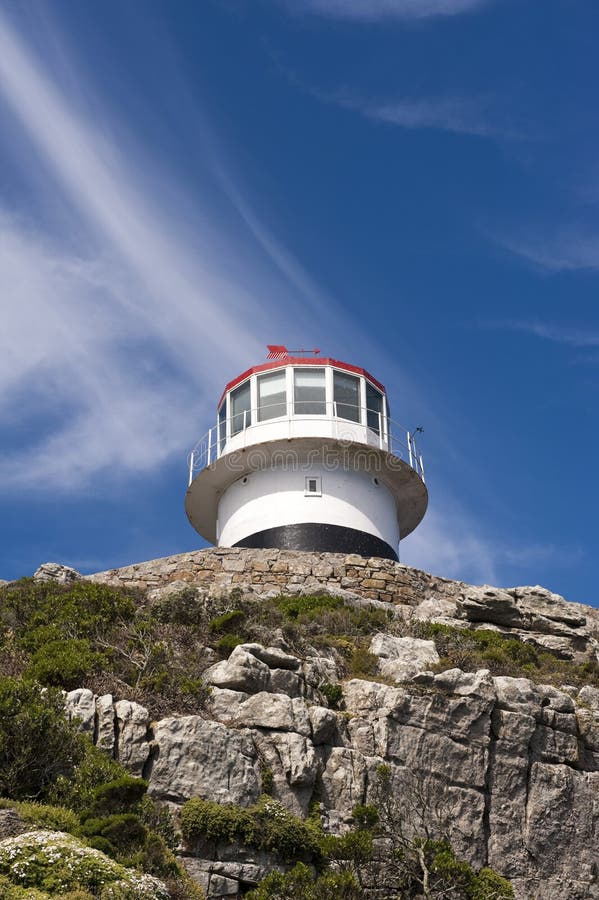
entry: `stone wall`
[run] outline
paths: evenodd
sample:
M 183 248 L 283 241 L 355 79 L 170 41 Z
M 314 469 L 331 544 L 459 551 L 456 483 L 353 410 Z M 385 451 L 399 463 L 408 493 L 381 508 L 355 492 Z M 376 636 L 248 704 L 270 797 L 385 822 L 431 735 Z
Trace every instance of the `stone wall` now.
M 90 578 L 100 581 L 117 581 L 122 584 L 144 588 L 156 588 L 177 580 L 223 588 L 239 586 L 249 587 L 258 594 L 273 591 L 279 593 L 288 589 L 309 591 L 322 588 L 351 590 L 368 598 L 394 603 L 407 603 L 412 605 L 425 597 L 428 591 L 441 588 L 450 592 L 455 582 L 434 578 L 425 573 L 386 559 L 327 553 L 310 553 L 275 549 L 211 548 L 153 560 L 95 574 Z
M 286 593 L 339 593 L 351 602 L 367 600 L 373 603 L 392 604 L 397 615 L 461 626 L 469 623 L 481 627 L 494 627 L 557 653 L 564 658 L 582 660 L 595 652 L 599 638 L 599 609 L 572 603 L 542 587 L 517 587 L 506 589 L 487 586 L 479 587 L 439 577 L 390 560 L 339 554 L 233 548 L 211 548 L 144 562 L 87 576 L 91 580 L 141 588 L 156 593 L 169 587 L 176 588 L 191 584 L 210 594 L 226 593 L 236 588 L 258 596 Z

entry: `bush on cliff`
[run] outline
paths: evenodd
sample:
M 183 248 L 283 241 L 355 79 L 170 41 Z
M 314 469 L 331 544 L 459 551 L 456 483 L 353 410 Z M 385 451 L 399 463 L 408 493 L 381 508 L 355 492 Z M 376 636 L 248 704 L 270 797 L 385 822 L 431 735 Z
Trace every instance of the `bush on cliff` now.
M 560 659 L 556 654 L 532 644 L 490 629 L 458 628 L 440 623 L 418 623 L 413 630 L 418 637 L 434 640 L 441 659 L 439 669 L 458 667 L 467 672 L 487 667 L 493 675 L 508 675 L 514 677 L 525 677 L 540 683 L 599 684 L 599 666 L 596 661 L 579 664 L 569 660 Z
M 71 835 L 39 830 L 0 841 L 0 874 L 16 887 L 37 889 L 51 896 L 78 889 L 86 890 L 102 900 L 125 895 L 129 900 L 168 900 L 168 892 L 161 882 L 149 875 L 138 873 L 124 867 L 97 850 L 86 846 Z
M 33 799 L 43 797 L 60 776 L 69 778 L 85 756 L 86 746 L 84 738 L 65 717 L 63 695 L 59 690 L 42 688 L 39 684 L 14 678 L 0 678 L 0 787 L 0 795 L 18 799 Z
M 193 798 L 185 803 L 181 812 L 181 828 L 184 839 L 192 848 L 204 841 L 223 842 L 237 842 L 256 849 L 277 852 L 284 860 L 305 859 L 316 862 L 322 859 L 320 828 L 311 820 L 304 821 L 293 815 L 277 801 L 268 796 L 263 796 L 254 806 L 243 808 L 230 804 L 222 804 L 199 798 Z

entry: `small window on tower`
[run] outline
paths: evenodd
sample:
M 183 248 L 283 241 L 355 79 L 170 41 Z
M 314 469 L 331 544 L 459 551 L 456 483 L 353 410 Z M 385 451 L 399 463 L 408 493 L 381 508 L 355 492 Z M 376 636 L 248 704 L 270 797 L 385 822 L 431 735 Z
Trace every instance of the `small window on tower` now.
M 321 479 L 319 476 L 306 476 L 305 483 L 305 496 L 322 496 Z

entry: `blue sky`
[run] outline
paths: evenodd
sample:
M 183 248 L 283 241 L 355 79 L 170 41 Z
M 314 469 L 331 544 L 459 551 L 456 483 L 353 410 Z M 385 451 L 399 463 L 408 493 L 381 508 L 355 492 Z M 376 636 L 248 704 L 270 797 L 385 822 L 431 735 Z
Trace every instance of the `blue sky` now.
M 186 453 L 210 424 L 224 382 L 265 357 L 265 343 L 320 347 L 326 354 L 364 366 L 387 385 L 396 420 L 421 426 L 431 505 L 423 524 L 401 547 L 402 560 L 444 576 L 505 585 L 541 583 L 575 601 L 596 602 L 597 567 L 599 324 L 599 116 L 597 109 L 599 7 L 594 0 L 258 0 L 39 2 L 0 0 L 0 402 L 1 578 L 30 574 L 42 561 L 57 560 L 87 572 L 193 549 L 202 544 L 185 519 Z

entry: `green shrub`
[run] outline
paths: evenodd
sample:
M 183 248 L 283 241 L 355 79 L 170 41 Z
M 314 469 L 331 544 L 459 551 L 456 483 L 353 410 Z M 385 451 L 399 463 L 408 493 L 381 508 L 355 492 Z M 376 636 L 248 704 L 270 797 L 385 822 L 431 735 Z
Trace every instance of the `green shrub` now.
M 263 795 L 272 795 L 274 787 L 274 775 L 273 770 L 269 767 L 263 767 L 261 770 L 261 790 Z
M 352 808 L 352 816 L 357 828 L 361 830 L 366 829 L 371 829 L 375 828 L 379 820 L 379 813 L 374 805 L 358 804 Z
M 245 614 L 243 610 L 239 609 L 233 609 L 215 617 L 210 621 L 208 627 L 210 632 L 219 633 L 228 632 L 239 626 L 245 618 Z
M 87 847 L 70 835 L 43 831 L 28 833 L 4 840 L 0 846 L 0 875 L 4 875 L 21 887 L 36 888 L 52 895 L 72 890 L 83 889 L 95 894 L 104 890 L 104 886 L 111 884 L 122 885 L 130 892 L 129 896 L 138 900 L 167 900 L 166 892 L 157 881 L 150 876 L 132 872 L 93 848 Z
M 110 815 L 127 811 L 137 810 L 148 788 L 148 782 L 140 778 L 134 777 L 128 774 L 123 774 L 118 778 L 98 785 L 92 789 L 92 799 L 87 811 L 90 817 L 97 817 Z
M 20 817 L 23 821 L 45 829 L 60 831 L 77 835 L 80 830 L 80 821 L 78 816 L 71 810 L 64 807 L 46 805 L 34 802 L 16 802 L 15 807 Z
M 350 654 L 348 661 L 348 673 L 350 677 L 367 677 L 377 675 L 379 670 L 379 658 L 364 647 L 360 646 L 354 646 Z
M 238 842 L 256 849 L 276 851 L 285 860 L 303 857 L 317 860 L 321 858 L 320 835 L 312 821 L 305 822 L 289 813 L 281 804 L 269 797 L 263 797 L 253 807 L 245 808 L 194 798 L 184 804 L 181 814 L 181 826 L 184 839 L 191 847 L 204 840 L 231 842 Z
M 147 836 L 147 831 L 139 816 L 133 813 L 120 813 L 94 818 L 86 818 L 82 825 L 81 834 L 90 839 L 101 838 L 110 843 L 111 849 L 110 855 L 115 856 L 126 853 L 133 847 L 139 847 L 143 844 Z
M 102 655 L 92 651 L 88 639 L 64 639 L 60 638 L 44 644 L 36 650 L 33 654 L 26 674 L 45 685 L 57 686 L 67 690 L 71 690 L 82 685 L 85 679 L 100 663 L 102 659 Z
M 288 873 L 273 872 L 260 882 L 256 888 L 245 895 L 246 900 L 361 900 L 363 894 L 354 876 L 350 872 L 336 873 L 328 872 L 316 877 L 308 866 L 300 862 L 295 865 Z
M 580 664 L 561 659 L 554 653 L 500 632 L 488 629 L 457 628 L 439 623 L 419 623 L 413 629 L 416 636 L 434 640 L 441 659 L 440 668 L 454 666 L 470 672 L 480 668 L 489 668 L 493 674 L 529 678 L 539 683 L 560 684 L 567 682 L 572 684 L 599 683 L 599 663 L 593 660 Z
M 276 598 L 275 605 L 283 614 L 286 618 L 294 620 L 304 619 L 309 621 L 318 618 L 325 612 L 338 609 L 344 605 L 343 598 L 325 595 L 307 596 L 300 595 L 296 596 L 284 596 Z
M 82 743 L 83 752 L 81 758 L 69 773 L 59 775 L 46 793 L 48 801 L 57 805 L 65 806 L 79 813 L 83 813 L 91 809 L 95 800 L 95 792 L 97 788 L 124 776 L 129 777 L 122 765 L 109 757 L 106 753 L 94 746 L 88 736 L 79 736 Z
M 189 586 L 166 596 L 152 606 L 151 613 L 159 622 L 179 625 L 192 626 L 201 624 L 204 618 L 204 610 L 199 600 L 197 591 L 195 587 Z
M 0 588 L 0 621 L 17 635 L 25 648 L 33 652 L 45 644 L 49 639 L 68 638 L 87 638 L 98 630 L 104 633 L 118 622 L 131 620 L 135 612 L 135 605 L 131 591 L 86 581 L 78 581 L 69 585 L 61 585 L 54 582 L 38 582 L 28 577 Z
M 222 657 L 227 657 L 235 647 L 246 642 L 244 638 L 237 634 L 226 634 L 215 643 L 214 647 Z
M 2 724 L 0 731 L 0 794 L 16 799 L 34 799 L 44 797 L 59 777 L 69 778 L 77 765 L 84 758 L 86 750 L 85 739 L 65 717 L 63 696 L 59 690 L 53 688 L 43 689 L 39 684 L 8 678 L 0 678 L 0 720 Z
M 164 841 L 166 846 L 172 851 L 176 850 L 179 844 L 180 836 L 176 829 L 173 816 L 168 806 L 153 799 L 146 794 L 143 798 L 140 804 L 140 814 L 143 822 L 149 830 L 159 835 Z
M 343 698 L 343 690 L 341 685 L 336 683 L 324 683 L 319 688 L 320 693 L 324 696 L 329 706 L 333 709 L 339 709 Z
M 6 876 L 0 875 L 0 897 L 3 900 L 49 900 L 50 896 L 47 892 L 40 891 L 35 888 L 24 888 L 14 884 Z M 91 899 L 91 895 L 85 894 L 85 900 Z

